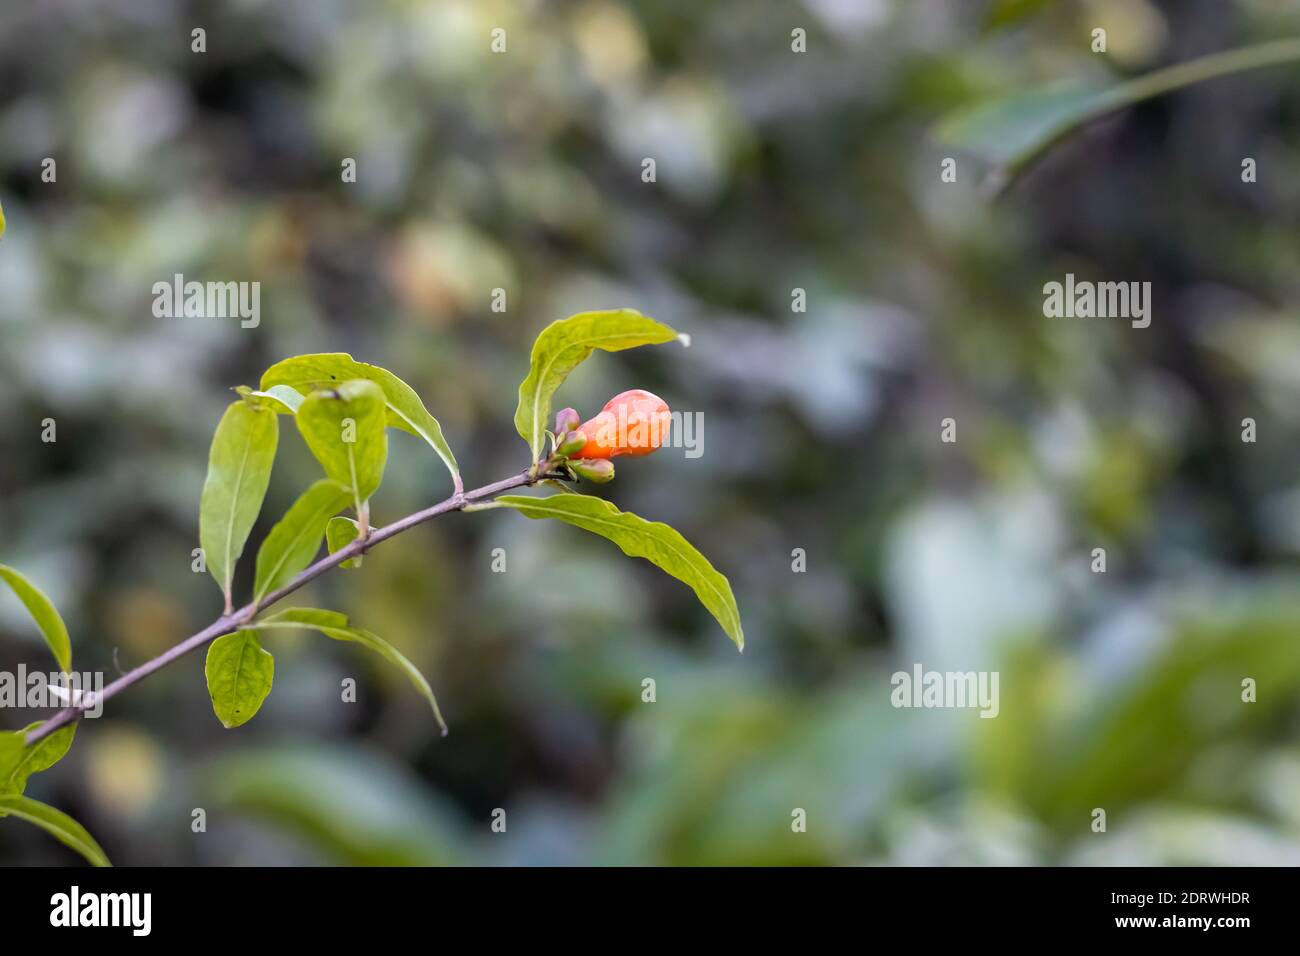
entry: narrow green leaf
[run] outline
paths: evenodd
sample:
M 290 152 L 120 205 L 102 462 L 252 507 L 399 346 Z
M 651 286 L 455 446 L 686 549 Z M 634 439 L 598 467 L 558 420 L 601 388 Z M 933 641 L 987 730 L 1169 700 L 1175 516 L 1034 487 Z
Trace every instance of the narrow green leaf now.
M 6 223 L 2 205 L 0 205 L 0 236 L 4 236 L 3 235 L 6 229 Z
M 1084 84 L 1064 83 L 975 106 L 952 115 L 941 122 L 936 131 L 938 141 L 967 151 L 995 167 L 1012 171 L 1072 128 L 1104 113 L 1108 97 L 1108 88 Z
M 20 794 L 24 792 L 27 780 L 32 775 L 48 769 L 62 759 L 69 749 L 75 734 L 75 724 L 68 724 L 29 747 L 25 742 L 26 736 L 39 727 L 41 722 L 34 722 L 18 731 L 0 732 L 0 794 Z
M 236 727 L 248 721 L 257 713 L 272 687 L 274 672 L 274 657 L 262 648 L 255 630 L 245 629 L 217 638 L 209 647 L 205 667 L 206 679 L 215 714 L 226 728 Z
M 328 551 L 332 554 L 356 540 L 360 532 L 359 524 L 354 520 L 345 516 L 337 516 L 330 519 L 327 525 L 326 534 Z M 359 555 L 342 562 L 339 566 L 343 568 L 361 567 L 363 556 Z
M 61 811 L 22 795 L 0 795 L 0 817 L 13 816 L 37 825 L 77 852 L 95 867 L 110 867 L 111 863 L 103 850 L 83 826 Z
M 575 490 L 563 481 L 555 479 L 544 479 L 539 483 L 556 489 L 559 493 L 566 494 L 579 494 Z
M 303 392 L 335 386 L 350 379 L 366 379 L 375 383 L 383 390 L 389 424 L 422 438 L 434 449 L 449 470 L 457 492 L 462 488 L 457 462 L 443 435 L 440 424 L 428 411 L 417 393 L 404 381 L 386 369 L 366 363 L 357 362 L 348 353 L 320 353 L 289 358 L 271 367 L 262 377 L 261 388 L 269 392 L 279 385 L 286 385 Z
M 236 391 L 244 400 L 256 405 L 262 405 L 268 407 L 278 414 L 295 414 L 303 401 L 304 395 L 288 385 L 276 385 L 264 391 L 254 390 L 246 386 L 237 386 Z
M 968 151 L 995 167 L 995 177 L 1005 180 L 1023 168 L 1054 143 L 1080 127 L 1107 114 L 1149 98 L 1213 78 L 1300 59 L 1300 39 L 1287 39 L 1216 53 L 1156 71 L 1137 78 L 1105 86 L 1066 82 L 961 109 L 940 120 L 935 132 L 939 142 Z
M 229 406 L 218 426 L 211 447 L 208 472 L 202 492 L 200 510 L 200 542 L 207 566 L 225 596 L 227 611 L 231 605 L 231 586 L 237 561 L 260 510 L 269 481 L 278 442 L 278 419 L 271 410 L 239 399 Z
M 678 332 L 630 308 L 580 313 L 552 323 L 540 333 L 532 349 L 529 373 L 520 386 L 515 422 L 519 434 L 529 443 L 534 461 L 543 454 L 553 395 L 571 372 L 597 349 L 611 352 L 649 344 L 660 344 L 675 340 Z
M 321 628 L 325 627 L 339 629 L 349 628 L 350 624 L 348 616 L 344 613 L 322 609 L 297 607 L 284 609 L 255 623 L 255 626 L 294 626 L 300 628 Z
M 618 545 L 625 554 L 646 559 L 670 575 L 693 588 L 697 596 L 739 648 L 743 649 L 744 639 L 738 608 L 728 580 L 674 528 L 661 522 L 650 522 L 632 513 L 621 511 L 606 500 L 579 494 L 565 494 L 541 498 L 521 496 L 502 496 L 495 499 L 496 504 L 514 509 L 530 518 L 554 518 L 603 536 Z
M 259 604 L 267 594 L 285 584 L 310 564 L 317 553 L 331 517 L 348 505 L 352 498 L 350 491 L 331 479 L 320 479 L 306 490 L 272 529 L 258 550 L 253 600 Z
M 384 395 L 380 387 L 368 380 L 356 379 L 339 383 L 336 387 L 314 391 L 303 402 L 296 417 L 298 428 L 309 448 L 324 469 L 328 477 L 347 489 L 359 513 L 381 482 L 387 458 L 387 443 Z
M 306 608 L 290 608 L 253 623 L 251 627 L 271 629 L 281 628 L 314 629 L 332 639 L 355 642 L 376 652 L 403 671 L 430 705 L 443 734 L 447 734 L 447 728 L 430 685 L 416 667 L 395 648 L 371 632 L 350 626 L 347 616 L 338 612 Z
M 71 668 L 71 646 L 67 629 L 60 615 L 50 600 L 23 575 L 7 565 L 0 565 L 0 576 L 17 595 L 32 616 L 41 631 L 61 670 L 67 673 Z

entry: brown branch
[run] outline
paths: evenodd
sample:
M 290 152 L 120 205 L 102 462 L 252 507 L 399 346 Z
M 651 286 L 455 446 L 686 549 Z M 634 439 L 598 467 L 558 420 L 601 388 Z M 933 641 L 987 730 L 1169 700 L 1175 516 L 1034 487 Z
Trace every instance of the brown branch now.
M 61 710 L 30 733 L 26 739 L 27 746 L 33 744 L 62 727 L 80 719 L 85 710 L 111 698 L 156 671 L 219 637 L 233 632 L 248 624 L 260 610 L 277 602 L 348 559 L 367 552 L 378 543 L 443 514 L 462 510 L 468 505 L 488 500 L 505 491 L 534 484 L 544 478 L 559 478 L 565 476 L 549 472 L 550 461 L 544 461 L 541 468 L 530 470 L 467 492 L 456 491 L 452 496 L 423 510 L 412 513 L 357 540 L 312 564 L 285 585 L 265 596 L 260 603 L 250 603 L 228 614 L 224 614 L 210 625 L 114 680 L 90 700 Z

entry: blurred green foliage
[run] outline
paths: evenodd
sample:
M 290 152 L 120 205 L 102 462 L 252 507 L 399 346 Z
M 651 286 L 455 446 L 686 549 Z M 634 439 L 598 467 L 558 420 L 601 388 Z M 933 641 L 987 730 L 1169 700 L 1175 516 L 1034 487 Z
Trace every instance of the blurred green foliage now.
M 450 517 L 392 541 L 302 595 L 387 638 L 431 680 L 452 730 L 443 740 L 419 698 L 379 658 L 306 638 L 277 642 L 277 685 L 254 721 L 228 732 L 211 716 L 199 656 L 158 673 L 81 730 L 73 752 L 30 790 L 83 822 L 116 863 L 1300 863 L 1296 568 L 1300 550 L 1300 353 L 1295 276 L 1300 266 L 1300 69 L 1286 65 L 1200 84 L 1109 116 L 1052 149 L 996 203 L 982 193 L 978 159 L 958 154 L 958 182 L 942 184 L 935 120 L 956 110 L 1065 82 L 1105 85 L 1205 54 L 1300 32 L 1300 7 L 1261 0 L 1091 0 L 1075 3 L 860 0 L 289 2 L 85 2 L 0 8 L 0 198 L 9 221 L 0 246 L 0 557 L 43 586 L 68 620 L 79 666 L 116 674 L 205 624 L 221 609 L 216 593 L 190 566 L 207 443 L 233 388 L 290 354 L 343 350 L 410 380 L 441 424 L 471 486 L 517 471 L 528 457 L 510 422 L 532 338 L 551 319 L 586 309 L 632 306 L 692 335 L 690 349 L 595 356 L 556 395 L 587 415 L 620 389 L 641 386 L 706 417 L 702 458 L 666 451 L 624 467 L 603 496 L 679 529 L 732 580 L 748 638 L 741 658 L 687 589 L 637 562 L 611 560 L 610 543 L 500 512 Z M 1043 319 L 1041 288 L 1065 275 L 1153 282 L 1154 323 Z M 1001 671 L 1001 714 L 892 708 L 889 676 L 913 666 Z M 262 322 L 154 318 L 149 289 L 174 276 L 262 282 Z M 444 496 L 445 469 L 419 438 L 394 432 L 377 523 Z M 255 542 L 318 473 L 297 435 L 285 434 Z M 34 828 L 0 827 L 0 863 L 72 862 L 73 856 Z M 0 668 L 44 653 L 18 605 L 0 601 Z M 358 678 L 359 703 L 339 703 L 339 680 Z M 1093 26 L 1107 26 L 1111 52 L 1089 51 Z M 939 420 L 958 419 L 958 443 L 939 443 Z M 492 28 L 507 30 L 508 53 L 489 51 Z M 791 833 L 792 809 L 807 810 L 808 833 Z M 207 53 L 189 52 L 195 26 L 207 30 Z M 790 52 L 794 28 L 807 29 L 808 53 Z M 1240 702 L 1244 677 L 1258 681 L 1257 703 Z M 642 158 L 656 158 L 657 183 L 641 182 Z M 1258 182 L 1241 181 L 1242 158 L 1258 161 Z M 1089 571 L 1095 547 L 1107 549 L 1106 574 Z M 357 160 L 357 183 L 341 182 L 343 158 Z M 506 834 L 489 830 L 494 809 L 508 811 Z M 509 556 L 506 574 L 490 573 L 494 548 Z M 1096 807 L 1107 809 L 1107 834 L 1090 830 Z

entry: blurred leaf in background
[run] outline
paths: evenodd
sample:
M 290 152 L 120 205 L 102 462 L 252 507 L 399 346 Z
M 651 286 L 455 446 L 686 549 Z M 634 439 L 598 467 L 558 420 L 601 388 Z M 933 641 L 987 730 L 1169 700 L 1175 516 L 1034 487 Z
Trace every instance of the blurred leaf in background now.
M 186 659 L 112 702 L 29 794 L 81 820 L 115 863 L 1298 863 L 1294 576 L 1300 559 L 1300 297 L 1300 136 L 1300 66 L 1291 61 L 1177 85 L 1075 126 L 1089 99 L 1057 90 L 1122 90 L 1182 63 L 1300 37 L 1300 7 L 1255 0 L 1052 3 L 789 0 L 371 3 L 88 3 L 0 6 L 0 197 L 11 226 L 0 242 L 0 506 L 5 562 L 40 582 L 65 617 L 82 668 L 118 674 L 215 618 L 221 598 L 192 566 L 206 453 L 231 392 L 289 355 L 342 352 L 400 374 L 438 424 L 471 488 L 529 465 L 512 421 L 536 332 L 563 315 L 629 306 L 690 335 L 690 346 L 595 355 L 564 382 L 563 401 L 587 417 L 624 388 L 644 388 L 703 421 L 700 457 L 672 447 L 624 469 L 599 495 L 678 529 L 727 576 L 744 613 L 746 652 L 738 656 L 692 592 L 642 562 L 610 561 L 610 542 L 498 511 L 433 521 L 303 589 L 302 604 L 343 609 L 431 677 L 453 732 L 445 740 L 401 672 L 349 645 L 288 635 L 276 642 L 276 688 L 236 742 L 213 718 L 199 659 Z M 1000 715 L 890 707 L 890 674 L 916 665 L 1000 672 Z M 1152 326 L 1043 317 L 1042 288 L 1065 275 L 1153 283 Z M 392 432 L 376 525 L 446 497 L 448 471 L 427 437 Z M 153 316 L 150 289 L 179 273 L 196 280 L 261 282 L 262 322 Z M 253 545 L 322 473 L 295 429 L 284 429 Z M 980 189 L 986 165 L 933 135 L 944 118 L 965 112 L 965 143 L 1003 163 L 1036 155 L 997 202 Z M 46 653 L 20 602 L 0 593 L 0 671 Z M 71 853 L 32 827 L 0 827 L 0 863 L 67 863 Z M 188 48 L 192 23 L 208 29 L 206 54 Z M 1108 28 L 1109 54 L 1089 49 L 1095 27 Z M 234 586 L 252 588 L 255 562 L 242 561 Z M 489 833 L 494 809 L 508 811 L 507 836 Z M 208 809 L 207 833 L 190 830 L 194 807 Z M 495 27 L 506 29 L 508 54 L 490 50 Z M 1097 806 L 1109 810 L 1106 834 L 1090 829 Z

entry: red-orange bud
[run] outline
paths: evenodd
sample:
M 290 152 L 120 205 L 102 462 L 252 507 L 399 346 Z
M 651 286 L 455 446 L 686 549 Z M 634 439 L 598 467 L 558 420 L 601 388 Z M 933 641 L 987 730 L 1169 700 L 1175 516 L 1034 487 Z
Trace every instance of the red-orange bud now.
M 647 455 L 659 448 L 667 437 L 671 420 L 671 413 L 666 402 L 646 390 L 634 389 L 620 393 L 608 401 L 601 412 L 579 428 L 590 439 L 575 457 L 590 459 L 606 459 L 622 455 L 635 456 Z

